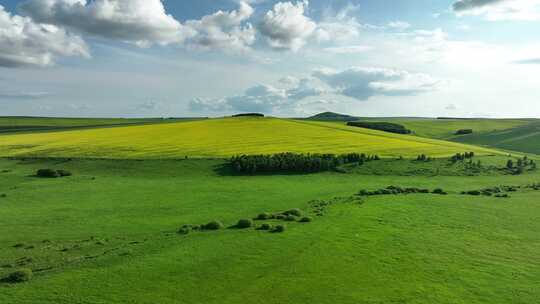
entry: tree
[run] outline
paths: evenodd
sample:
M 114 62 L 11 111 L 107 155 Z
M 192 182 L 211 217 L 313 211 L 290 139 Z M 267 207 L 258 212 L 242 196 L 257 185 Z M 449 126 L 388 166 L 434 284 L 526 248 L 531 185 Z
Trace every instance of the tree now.
M 513 169 L 514 167 L 514 162 L 512 160 L 508 160 L 507 163 L 506 167 L 509 169 Z

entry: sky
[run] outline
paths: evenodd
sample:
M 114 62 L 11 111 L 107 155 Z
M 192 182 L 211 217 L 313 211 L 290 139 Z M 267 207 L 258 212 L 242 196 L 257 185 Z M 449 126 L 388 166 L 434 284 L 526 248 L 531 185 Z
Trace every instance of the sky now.
M 248 0 L 0 0 L 0 116 L 139 117 L 177 117 L 200 116 L 217 117 L 242 112 L 258 112 L 281 117 L 300 117 L 330 111 L 360 116 L 473 117 L 509 118 L 516 117 L 540 117 L 540 0 L 300 0 L 296 1 Z

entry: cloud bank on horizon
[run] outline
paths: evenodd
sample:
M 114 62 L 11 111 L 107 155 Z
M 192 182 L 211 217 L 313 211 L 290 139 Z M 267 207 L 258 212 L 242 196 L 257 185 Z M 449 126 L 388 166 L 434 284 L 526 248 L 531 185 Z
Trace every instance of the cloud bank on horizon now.
M 253 111 L 290 116 L 324 110 L 344 111 L 366 115 L 470 115 L 476 113 L 498 116 L 519 116 L 528 113 L 517 108 L 507 111 L 507 100 L 513 96 L 522 107 L 530 107 L 540 96 L 533 88 L 540 84 L 532 80 L 520 81 L 511 75 L 535 75 L 540 55 L 540 44 L 532 27 L 540 23 L 540 0 L 457 0 L 425 7 L 418 5 L 418 16 L 396 15 L 396 10 L 389 11 L 373 0 L 329 1 L 314 0 L 276 1 L 227 0 L 190 2 L 171 4 L 158 0 L 8 0 L 0 9 L 0 104 L 10 105 L 5 115 L 143 116 L 148 115 L 180 116 L 195 115 L 219 115 L 241 111 Z M 514 30 L 529 38 L 526 43 L 512 35 Z M 414 6 L 407 1 L 397 0 L 395 6 Z M 533 114 L 540 116 L 540 108 Z

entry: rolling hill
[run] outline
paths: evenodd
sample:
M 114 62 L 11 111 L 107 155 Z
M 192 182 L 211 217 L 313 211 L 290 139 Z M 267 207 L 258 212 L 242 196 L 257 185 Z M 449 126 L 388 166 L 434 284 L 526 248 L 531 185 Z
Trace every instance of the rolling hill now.
M 477 134 L 473 134 L 454 138 L 453 141 L 465 143 L 469 143 L 477 145 L 481 145 L 528 153 L 540 154 L 540 122 L 535 122 L 504 130 L 488 132 Z
M 77 130 L 58 132 L 0 135 L 0 156 L 9 157 L 69 157 L 92 158 L 182 158 L 186 156 L 193 157 L 226 157 L 239 154 L 266 154 L 282 152 L 327 153 L 361 152 L 386 156 L 397 156 L 414 157 L 422 153 L 432 156 L 448 156 L 459 152 L 474 151 L 480 154 L 492 154 L 497 152 L 493 150 L 462 144 L 351 127 L 329 122 L 300 121 L 271 118 L 251 118 L 228 118 L 176 123 Z

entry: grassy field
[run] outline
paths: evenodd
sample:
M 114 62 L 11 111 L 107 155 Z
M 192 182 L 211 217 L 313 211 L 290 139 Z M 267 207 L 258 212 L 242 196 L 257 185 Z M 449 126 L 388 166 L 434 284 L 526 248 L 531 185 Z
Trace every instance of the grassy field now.
M 408 129 L 412 130 L 414 134 L 418 136 L 437 139 L 450 140 L 461 137 L 455 135 L 456 131 L 463 129 L 473 129 L 474 132 L 478 134 L 483 134 L 496 131 L 503 131 L 530 124 L 534 120 L 524 119 L 441 119 L 419 118 L 395 118 L 379 119 L 373 118 L 372 120 L 378 120 L 391 122 L 403 125 Z
M 227 118 L 177 123 L 122 127 L 107 129 L 95 129 L 45 133 L 6 135 L 0 137 L 0 156 L 74 157 L 113 158 L 181 158 L 185 156 L 196 157 L 225 157 L 237 154 L 266 154 L 282 152 L 329 153 L 361 152 L 386 156 L 396 156 L 415 157 L 422 152 L 433 156 L 448 156 L 457 152 L 474 151 L 480 154 L 493 154 L 497 151 L 455 143 L 411 136 L 400 135 L 339 125 L 334 123 L 300 121 L 269 118 Z
M 236 176 L 223 169 L 221 160 L 152 160 L 140 161 L 118 160 L 0 160 L 0 213 L 0 277 L 21 267 L 34 269 L 33 281 L 20 284 L 0 284 L 0 303 L 240 303 L 244 302 L 267 303 L 538 303 L 540 272 L 540 191 L 525 189 L 511 194 L 511 198 L 460 196 L 461 191 L 501 185 L 522 185 L 540 181 L 540 174 L 463 176 L 439 175 L 431 176 L 400 176 L 413 162 L 406 159 L 385 167 L 385 175 L 325 173 L 302 175 Z M 315 217 L 312 223 L 288 223 L 285 233 L 271 233 L 253 230 L 226 229 L 214 232 L 194 232 L 185 236 L 174 233 L 181 225 L 205 223 L 216 218 L 231 226 L 240 218 L 250 218 L 261 212 L 275 212 L 298 207 L 313 216 L 312 200 L 333 201 L 321 217 Z M 417 194 L 370 197 L 363 200 L 345 199 L 363 189 L 375 190 L 389 185 L 408 187 L 443 188 L 449 195 Z M 40 179 L 32 176 L 38 168 L 68 169 L 75 174 L 71 177 L 56 179 Z M 505 157 L 483 157 L 483 163 L 505 164 Z
M 160 123 L 187 120 L 174 118 L 170 119 L 156 118 L 133 118 L 129 119 L 119 118 L 61 118 L 39 117 L 0 117 L 0 133 L 26 132 L 39 131 L 46 131 L 72 129 L 82 128 L 111 126 L 128 125 L 139 124 Z
M 520 126 L 510 129 L 490 132 L 478 134 L 474 134 L 455 138 L 454 141 L 459 142 L 494 147 L 502 149 L 513 150 L 529 153 L 540 154 L 540 121 L 522 126 Z

